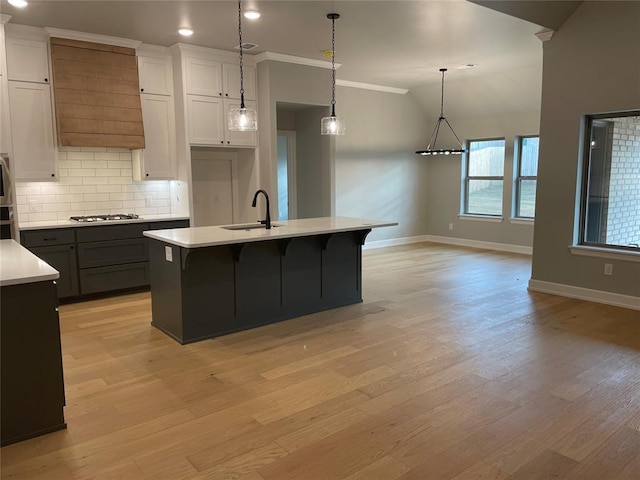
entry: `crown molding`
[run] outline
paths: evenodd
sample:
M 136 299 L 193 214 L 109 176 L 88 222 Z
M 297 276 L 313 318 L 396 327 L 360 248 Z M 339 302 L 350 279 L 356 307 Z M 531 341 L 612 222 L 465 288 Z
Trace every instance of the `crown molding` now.
M 143 42 L 135 40 L 117 37 L 103 35 L 48 27 L 44 27 L 45 32 L 52 37 L 64 38 L 74 40 L 105 44 L 136 49 Z
M 332 68 L 332 63 L 328 61 L 312 59 L 290 55 L 271 52 L 266 51 L 259 54 L 255 55 L 256 63 L 268 60 L 304 65 L 330 69 Z M 336 70 L 343 64 L 335 63 Z
M 538 39 L 543 42 L 550 41 L 556 31 L 548 29 L 547 30 L 543 30 L 535 34 Z
M 4 14 L 0 14 L 0 24 L 6 24 L 11 19 L 11 15 Z
M 403 95 L 408 93 L 410 91 L 408 89 L 372 84 L 359 82 L 344 80 L 336 79 L 336 85 L 340 86 L 363 89 L 378 91 L 383 92 L 399 94 Z

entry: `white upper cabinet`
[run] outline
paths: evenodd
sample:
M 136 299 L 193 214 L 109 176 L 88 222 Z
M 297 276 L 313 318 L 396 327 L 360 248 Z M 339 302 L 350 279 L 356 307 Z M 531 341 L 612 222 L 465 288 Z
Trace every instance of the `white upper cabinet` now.
M 48 56 L 48 47 L 47 42 L 7 37 L 6 42 L 7 66 L 9 80 L 39 83 L 50 83 Z
M 165 58 L 146 56 L 138 56 L 139 85 L 141 93 L 147 94 L 168 95 L 173 95 L 173 83 L 171 57 Z
M 221 62 L 205 59 L 185 57 L 186 77 L 186 94 L 210 96 L 223 96 L 222 78 L 222 66 Z
M 133 161 L 133 176 L 136 181 L 144 180 L 171 179 L 176 177 L 175 117 L 173 96 L 145 94 L 141 95 L 141 102 L 143 118 L 145 139 L 145 149 L 132 151 Z
M 223 63 L 223 88 L 225 97 L 239 99 L 240 97 L 240 71 L 239 64 L 235 64 Z M 256 100 L 256 79 L 255 67 L 249 66 L 243 66 L 243 83 L 245 94 L 245 99 Z
M 224 118 L 223 108 L 223 101 L 221 98 L 193 95 L 187 95 L 188 131 L 189 143 L 192 145 L 224 145 L 224 127 L 222 122 Z
M 10 116 L 12 137 L 14 174 L 16 180 L 28 180 L 32 181 L 57 180 L 54 138 L 52 124 L 51 94 L 49 85 L 27 82 L 9 81 L 9 90 Z

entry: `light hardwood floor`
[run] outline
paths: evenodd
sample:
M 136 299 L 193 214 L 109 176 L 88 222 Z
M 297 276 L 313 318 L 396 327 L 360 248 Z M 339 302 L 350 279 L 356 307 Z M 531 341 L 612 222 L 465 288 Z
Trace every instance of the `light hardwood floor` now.
M 637 480 L 640 476 L 640 312 L 526 291 L 530 270 L 530 257 L 428 244 L 371 250 L 364 253 L 364 303 L 185 346 L 178 344 L 150 326 L 150 296 L 146 293 L 64 306 L 60 310 L 67 402 L 68 429 L 1 449 L 3 479 L 40 480 L 166 479 L 311 480 L 479 479 L 522 480 L 557 478 L 572 480 Z

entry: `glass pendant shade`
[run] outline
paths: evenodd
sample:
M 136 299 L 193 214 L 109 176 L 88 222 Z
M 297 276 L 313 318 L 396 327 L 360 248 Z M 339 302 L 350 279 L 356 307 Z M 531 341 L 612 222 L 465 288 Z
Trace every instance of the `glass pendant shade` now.
M 327 117 L 323 117 L 321 121 L 321 135 L 344 135 L 346 131 L 345 123 L 343 119 L 335 115 L 335 95 L 336 79 L 335 56 L 335 20 L 341 17 L 338 13 L 329 13 L 326 17 L 332 21 L 332 48 L 331 52 L 332 66 L 332 88 L 331 111 L 331 115 Z
M 244 100 L 244 87 L 243 64 L 242 18 L 242 13 L 241 0 L 238 0 L 238 25 L 239 47 L 240 99 L 240 107 L 229 109 L 228 113 L 227 128 L 231 131 L 257 131 L 257 113 L 255 109 L 246 108 Z
M 346 131 L 345 123 L 343 119 L 334 115 L 322 118 L 321 123 L 321 135 L 344 135 Z
M 228 110 L 228 129 L 232 131 L 253 131 L 257 130 L 257 112 L 253 109 L 239 107 Z

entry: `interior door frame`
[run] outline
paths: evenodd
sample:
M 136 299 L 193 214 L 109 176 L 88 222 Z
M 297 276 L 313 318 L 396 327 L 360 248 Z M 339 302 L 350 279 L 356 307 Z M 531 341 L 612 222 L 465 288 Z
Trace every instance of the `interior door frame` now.
M 287 177 L 288 203 L 288 219 L 297 219 L 297 189 L 296 160 L 296 131 L 292 130 L 277 130 L 277 136 L 283 136 L 287 138 Z

